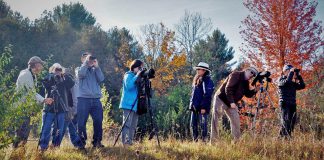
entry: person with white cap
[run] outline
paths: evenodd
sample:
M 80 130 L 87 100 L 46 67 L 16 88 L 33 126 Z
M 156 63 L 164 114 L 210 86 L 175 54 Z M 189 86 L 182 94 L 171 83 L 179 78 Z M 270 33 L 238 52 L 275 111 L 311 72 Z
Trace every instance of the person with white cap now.
M 204 62 L 200 62 L 194 69 L 196 70 L 196 74 L 193 80 L 192 86 L 192 90 L 189 108 L 190 111 L 191 109 L 191 118 L 190 122 L 192 131 L 193 140 L 197 142 L 198 140 L 198 124 L 200 121 L 200 125 L 202 133 L 202 141 L 205 141 L 207 134 L 208 131 L 207 126 L 208 115 L 210 111 L 211 100 L 212 94 L 214 90 L 214 84 L 210 77 L 210 72 L 209 66 L 208 64 Z
M 254 67 L 250 67 L 242 71 L 235 71 L 230 74 L 225 80 L 215 94 L 213 100 L 213 104 L 211 126 L 211 137 L 210 142 L 213 143 L 218 137 L 218 120 L 221 115 L 220 109 L 224 110 L 226 114 L 230 121 L 231 127 L 231 133 L 235 140 L 239 139 L 241 135 L 240 128 L 240 120 L 238 108 L 236 104 L 239 101 L 243 98 L 243 96 L 250 98 L 254 96 L 257 92 L 256 88 L 249 85 L 249 80 L 256 76 L 259 72 Z
M 51 104 L 54 100 L 51 98 L 45 98 L 36 92 L 36 88 L 37 80 L 36 76 L 42 71 L 44 63 L 46 63 L 39 58 L 40 57 L 34 56 L 29 59 L 28 64 L 28 68 L 21 71 L 20 72 L 16 82 L 16 91 L 19 92 L 24 93 L 24 95 L 28 95 L 29 91 L 36 95 L 35 96 L 35 100 L 39 103 Z M 26 116 L 22 118 L 22 123 L 18 130 L 16 130 L 16 139 L 13 144 L 13 147 L 16 148 L 21 143 L 23 146 L 27 141 L 30 130 L 30 124 L 29 126 L 30 120 L 30 118 L 27 114 Z
M 297 116 L 296 109 L 296 90 L 300 90 L 305 88 L 305 84 L 302 77 L 299 72 L 299 69 L 294 68 L 292 65 L 288 64 L 283 67 L 283 71 L 282 75 L 279 79 L 279 106 L 281 107 L 282 121 L 282 126 L 280 132 L 280 136 L 287 138 L 290 138 L 295 125 Z
M 56 130 L 55 140 L 53 144 L 54 147 L 59 147 L 63 138 L 63 133 L 66 112 L 69 111 L 67 107 L 68 107 L 68 91 L 73 87 L 75 83 L 71 77 L 64 74 L 64 69 L 59 63 L 54 63 L 49 70 L 50 73 L 46 76 L 42 82 L 46 92 L 46 97 L 54 98 L 54 102 L 51 104 L 46 104 L 44 107 L 42 121 L 41 138 L 40 136 L 39 146 L 41 147 L 41 151 L 45 151 L 48 147 L 50 139 L 50 135 L 53 124 L 55 124 Z

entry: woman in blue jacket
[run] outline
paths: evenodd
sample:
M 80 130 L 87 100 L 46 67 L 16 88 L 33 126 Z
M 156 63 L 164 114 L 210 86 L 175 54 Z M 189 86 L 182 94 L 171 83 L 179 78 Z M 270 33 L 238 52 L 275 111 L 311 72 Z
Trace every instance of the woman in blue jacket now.
M 125 125 L 122 131 L 122 142 L 124 146 L 133 144 L 133 139 L 138 120 L 137 107 L 137 96 L 138 94 L 136 82 L 138 78 L 139 77 L 144 63 L 137 59 L 133 61 L 132 62 L 130 66 L 130 71 L 126 72 L 123 79 L 123 83 L 121 101 L 119 106 L 123 111 L 123 122 Z M 129 113 L 130 115 L 127 121 L 125 122 L 126 118 Z
M 191 123 L 193 139 L 194 141 L 198 141 L 198 122 L 200 122 L 200 126 L 202 131 L 202 139 L 204 142 L 207 135 L 207 118 L 210 111 L 211 99 L 214 88 L 214 86 L 213 82 L 210 77 L 210 71 L 209 66 L 207 63 L 201 62 L 194 68 L 197 72 L 193 80 L 191 97 L 189 109 L 191 110 Z

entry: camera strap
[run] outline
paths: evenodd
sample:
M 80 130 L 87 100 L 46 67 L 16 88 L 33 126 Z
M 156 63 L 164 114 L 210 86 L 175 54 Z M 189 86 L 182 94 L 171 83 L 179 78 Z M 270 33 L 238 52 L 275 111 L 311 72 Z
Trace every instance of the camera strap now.
M 133 109 L 138 99 L 137 97 L 132 105 L 131 111 L 133 111 Z

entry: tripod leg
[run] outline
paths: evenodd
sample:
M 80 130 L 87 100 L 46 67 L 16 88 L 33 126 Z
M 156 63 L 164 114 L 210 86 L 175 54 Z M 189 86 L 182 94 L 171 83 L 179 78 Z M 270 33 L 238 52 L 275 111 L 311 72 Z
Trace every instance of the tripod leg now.
M 255 130 L 256 120 L 258 113 L 260 104 L 260 100 L 262 93 L 262 88 L 261 91 L 260 90 L 259 95 L 256 108 L 256 112 L 253 119 L 252 126 L 252 128 L 253 134 Z
M 130 116 L 131 112 L 133 109 L 133 107 L 132 107 L 125 120 L 123 123 L 122 127 L 118 133 L 113 146 L 115 146 L 124 128 L 126 123 L 127 123 L 128 120 Z
M 273 101 L 272 101 L 270 96 L 267 90 L 266 93 L 266 97 L 267 95 L 269 102 L 270 100 L 271 107 L 274 108 L 274 106 Z
M 148 98 L 149 110 L 151 125 L 153 128 L 153 134 L 155 134 L 157 138 L 158 146 L 161 147 L 160 144 L 158 133 L 158 128 L 154 120 L 153 112 L 152 109 L 151 105 L 150 98 Z M 153 138 L 154 135 L 150 135 L 150 138 L 149 139 Z

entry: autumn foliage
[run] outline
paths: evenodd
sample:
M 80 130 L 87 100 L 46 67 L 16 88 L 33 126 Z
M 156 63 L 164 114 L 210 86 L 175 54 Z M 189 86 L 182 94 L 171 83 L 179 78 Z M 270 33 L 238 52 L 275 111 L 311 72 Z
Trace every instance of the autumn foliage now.
M 240 48 L 243 53 L 245 60 L 245 66 L 253 65 L 262 70 L 267 70 L 271 72 L 273 81 L 268 90 L 269 96 L 274 103 L 274 107 L 278 107 L 277 102 L 278 100 L 276 83 L 281 73 L 283 66 L 288 63 L 302 70 L 301 74 L 306 82 L 307 88 L 311 88 L 318 84 L 323 76 L 323 55 L 323 29 L 320 21 L 313 20 L 316 13 L 317 2 L 305 0 L 245 0 L 243 4 L 249 10 L 250 14 L 243 20 L 240 33 L 244 41 L 242 47 Z M 271 122 L 271 116 L 273 120 L 279 119 L 277 111 L 269 108 L 263 110 L 260 116 L 263 122 L 258 123 L 261 127 L 268 118 L 269 121 L 265 123 Z M 248 106 L 255 106 L 258 95 L 253 99 L 245 99 Z M 302 103 L 304 98 L 298 99 L 296 104 L 304 106 Z M 266 105 L 270 102 L 266 100 Z M 262 130 L 263 127 L 258 128 Z
M 316 13 L 317 2 L 313 1 L 303 0 L 245 0 L 243 4 L 250 11 L 251 15 L 247 16 L 242 22 L 241 33 L 244 43 L 241 50 L 249 62 L 261 69 L 265 69 L 270 70 L 275 78 L 279 76 L 284 65 L 284 64 L 288 63 L 298 68 L 302 69 L 302 74 L 306 80 L 311 80 L 314 75 L 314 72 L 318 71 L 324 65 L 317 62 L 321 59 L 323 59 L 323 52 L 322 48 L 324 44 L 323 39 L 321 22 L 314 20 Z
M 146 35 L 144 51 L 146 51 L 145 56 L 145 61 L 149 68 L 152 68 L 156 70 L 155 77 L 152 81 L 152 85 L 154 90 L 156 90 L 159 95 L 165 94 L 168 88 L 175 85 L 180 83 L 185 84 L 189 78 L 185 71 L 185 67 L 187 66 L 186 54 L 182 52 L 178 52 L 177 46 L 175 44 L 175 32 L 170 30 L 161 23 L 156 25 L 148 25 L 146 29 L 151 30 Z

